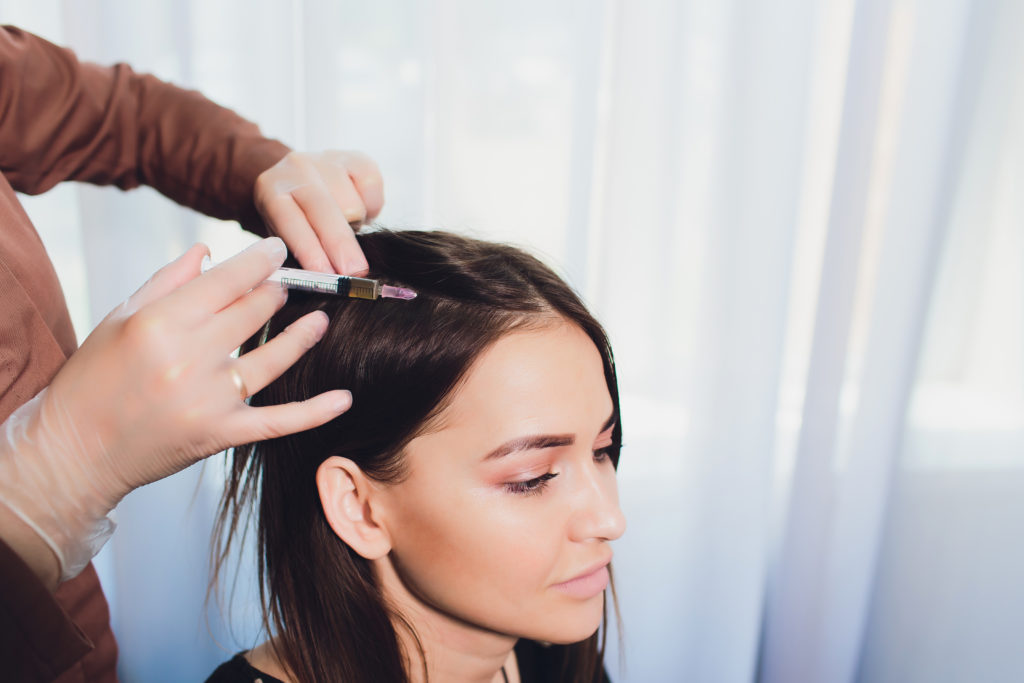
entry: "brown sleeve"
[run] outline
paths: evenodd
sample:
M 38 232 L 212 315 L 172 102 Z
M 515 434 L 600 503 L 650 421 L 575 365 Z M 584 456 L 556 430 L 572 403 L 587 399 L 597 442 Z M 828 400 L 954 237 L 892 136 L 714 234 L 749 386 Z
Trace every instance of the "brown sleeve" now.
M 16 670 L 4 672 L 13 676 L 10 680 L 25 681 L 50 681 L 79 661 L 93 648 L 92 643 L 73 623 L 48 590 L 19 556 L 0 540 L 0 661 L 6 666 L 14 666 Z
M 193 91 L 178 88 L 149 75 L 136 74 L 125 64 L 108 67 L 78 61 L 72 52 L 13 27 L 0 27 L 0 170 L 16 190 L 30 194 L 42 193 L 64 179 L 114 185 L 126 190 L 146 183 L 177 202 L 217 218 L 240 220 L 244 228 L 264 235 L 266 231 L 253 203 L 253 185 L 258 174 L 278 161 L 289 151 L 282 143 L 263 137 L 255 125 Z
M 109 609 L 92 564 L 78 576 L 61 584 L 53 595 L 11 547 L 0 541 L 0 681 L 54 681 L 58 683 L 109 683 L 117 680 L 117 644 L 110 626 Z M 76 346 L 75 337 L 56 275 L 37 234 L 5 179 L 0 173 L 0 226 L 4 238 L 0 240 L 0 422 L 47 385 Z

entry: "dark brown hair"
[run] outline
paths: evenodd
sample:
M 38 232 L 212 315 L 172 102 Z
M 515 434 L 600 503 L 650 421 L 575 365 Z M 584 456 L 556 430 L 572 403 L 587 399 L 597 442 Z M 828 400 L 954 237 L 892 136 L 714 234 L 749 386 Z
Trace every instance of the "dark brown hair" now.
M 373 480 L 396 482 L 404 476 L 402 450 L 440 412 L 475 359 L 489 345 L 514 329 L 563 319 L 581 328 L 593 341 L 602 356 L 606 381 L 617 414 L 619 403 L 613 357 L 605 332 L 566 283 L 537 259 L 516 248 L 438 231 L 375 231 L 357 236 L 370 265 L 370 277 L 415 290 L 419 295 L 413 302 L 369 301 L 292 292 L 289 302 L 268 324 L 271 337 L 309 311 L 323 309 L 331 319 L 323 339 L 281 377 L 251 399 L 252 405 L 269 405 L 304 399 L 334 388 L 350 388 L 355 399 L 351 410 L 321 427 L 293 435 L 235 448 L 215 530 L 214 582 L 253 506 L 257 505 L 256 530 L 259 584 L 265 629 L 275 636 L 275 652 L 290 672 L 303 683 L 408 681 L 405 661 L 396 632 L 396 623 L 413 630 L 384 600 L 372 565 L 335 535 L 323 514 L 315 479 L 318 466 L 332 454 L 350 458 Z M 606 624 L 596 633 L 580 643 L 550 646 L 547 651 L 557 680 L 590 683 L 602 680 Z M 610 456 L 617 467 L 622 419 L 616 422 Z

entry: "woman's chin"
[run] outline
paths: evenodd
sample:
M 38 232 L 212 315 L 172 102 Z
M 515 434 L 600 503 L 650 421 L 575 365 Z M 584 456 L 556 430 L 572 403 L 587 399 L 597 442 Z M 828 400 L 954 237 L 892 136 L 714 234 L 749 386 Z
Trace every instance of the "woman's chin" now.
M 604 609 L 603 600 L 598 596 L 596 600 L 592 600 L 569 611 L 557 620 L 552 619 L 553 613 L 549 613 L 545 619 L 538 619 L 536 623 L 537 628 L 531 628 L 530 632 L 521 634 L 521 637 L 536 641 L 560 645 L 567 645 L 583 641 L 591 637 L 599 628 L 603 618 Z

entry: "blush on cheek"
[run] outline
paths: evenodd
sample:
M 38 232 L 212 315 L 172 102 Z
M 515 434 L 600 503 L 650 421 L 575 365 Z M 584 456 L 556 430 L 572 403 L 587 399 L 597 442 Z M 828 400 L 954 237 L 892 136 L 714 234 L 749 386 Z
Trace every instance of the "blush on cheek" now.
M 474 534 L 477 520 L 467 513 L 464 526 L 441 529 L 433 527 L 424 520 L 416 524 L 394 549 L 393 559 L 403 581 L 418 598 L 433 609 L 494 631 L 513 634 L 526 634 L 540 621 L 551 621 L 552 596 L 549 591 L 551 567 L 536 540 L 523 532 Z
M 465 587 L 486 577 L 496 585 L 503 585 L 507 591 L 518 592 L 543 589 L 548 583 L 554 560 L 550 551 L 551 541 L 544 542 L 544 530 L 551 531 L 550 521 L 533 518 L 540 514 L 521 504 L 525 501 L 510 498 L 510 494 L 500 493 L 496 496 L 468 497 L 450 505 L 420 509 L 398 521 L 397 534 L 393 539 L 394 552 L 408 572 L 424 576 L 429 575 L 438 581 Z

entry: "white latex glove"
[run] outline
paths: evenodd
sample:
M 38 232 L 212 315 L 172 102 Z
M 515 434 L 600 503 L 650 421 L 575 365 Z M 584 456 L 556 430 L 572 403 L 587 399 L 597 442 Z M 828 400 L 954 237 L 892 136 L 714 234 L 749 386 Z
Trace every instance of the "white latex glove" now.
M 328 324 L 322 311 L 304 316 L 271 341 L 236 359 L 229 355 L 286 301 L 284 288 L 259 284 L 283 262 L 287 251 L 276 236 L 260 242 L 200 276 L 200 262 L 209 250 L 198 244 L 163 269 L 101 322 L 43 391 L 4 422 L 0 442 L 0 500 L 42 537 L 58 557 L 62 581 L 78 574 L 114 529 L 107 515 L 129 491 L 169 475 L 230 446 L 270 438 L 315 427 L 341 414 L 352 402 L 348 391 L 330 391 L 299 403 L 264 407 L 248 407 L 242 394 L 255 393 L 273 380 L 319 340 Z
M 258 176 L 254 190 L 255 204 L 273 234 L 281 236 L 304 269 L 358 276 L 367 273 L 368 265 L 354 235 L 362 223 L 377 216 L 384 203 L 382 178 L 377 165 L 368 157 L 358 152 L 344 151 L 329 151 L 315 154 L 291 152 L 275 165 Z

